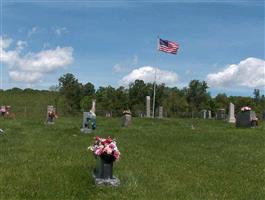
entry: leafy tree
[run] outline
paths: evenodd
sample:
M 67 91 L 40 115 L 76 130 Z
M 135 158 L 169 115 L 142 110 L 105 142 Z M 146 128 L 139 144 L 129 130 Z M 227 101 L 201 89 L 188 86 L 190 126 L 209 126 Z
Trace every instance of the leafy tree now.
M 81 109 L 83 112 L 88 111 L 91 109 L 92 104 L 93 96 L 85 96 L 81 99 L 80 104 Z
M 143 112 L 145 110 L 146 96 L 152 96 L 153 90 L 153 85 L 151 84 L 145 84 L 143 80 L 135 80 L 135 82 L 130 84 L 129 87 L 129 102 L 130 106 L 135 113 Z
M 86 96 L 94 96 L 95 92 L 95 88 L 93 84 L 89 82 L 85 84 L 85 86 L 84 84 L 82 88 L 83 92 L 83 95 Z
M 186 93 L 187 102 L 188 102 L 190 107 L 193 111 L 197 111 L 203 109 L 204 106 L 207 101 L 210 97 L 209 93 L 207 92 L 208 86 L 206 82 L 205 81 L 193 80 L 189 83 L 189 87 L 184 89 Z
M 125 109 L 129 109 L 129 97 L 128 90 L 123 87 L 120 87 L 116 89 L 115 94 L 115 101 L 114 105 L 115 109 L 119 111 L 120 112 L 121 112 Z
M 75 78 L 73 74 L 68 73 L 59 78 L 59 90 L 62 96 L 64 97 L 66 109 L 69 112 L 74 112 L 79 110 L 80 108 L 80 102 L 82 95 L 82 84 L 81 84 L 77 81 L 79 80 Z
M 214 99 L 217 109 L 220 108 L 226 108 L 228 106 L 229 102 L 229 100 L 226 94 L 224 93 L 219 93 Z
M 165 98 L 164 99 L 163 103 L 164 109 L 168 116 L 185 116 L 185 113 L 188 107 L 188 104 L 184 93 L 183 90 L 180 90 L 176 88 L 170 88 L 172 89 L 167 88 L 167 97 Z
M 107 87 L 101 87 L 97 90 L 96 94 L 97 104 L 98 109 L 97 110 L 103 114 L 105 114 L 105 112 L 110 112 L 114 111 L 115 93 L 115 89 L 113 87 L 109 86 Z

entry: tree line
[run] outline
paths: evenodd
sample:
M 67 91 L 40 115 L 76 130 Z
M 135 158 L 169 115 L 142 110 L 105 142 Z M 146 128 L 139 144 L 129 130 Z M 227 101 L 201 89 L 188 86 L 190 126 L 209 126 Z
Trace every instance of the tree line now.
M 9 89 L 4 91 L 0 89 L 0 105 L 8 104 L 13 106 L 13 111 L 33 113 L 40 109 L 45 110 L 48 104 L 52 104 L 57 108 L 59 115 L 78 114 L 83 111 L 90 111 L 92 100 L 96 98 L 96 111 L 97 115 L 105 116 L 107 113 L 113 116 L 120 116 L 124 110 L 130 109 L 134 116 L 144 116 L 146 113 L 146 96 L 150 96 L 152 106 L 153 92 L 153 83 L 146 83 L 142 80 L 136 80 L 130 84 L 128 88 L 122 87 L 115 88 L 111 86 L 97 88 L 90 82 L 83 84 L 78 81 L 73 74 L 68 73 L 59 77 L 57 86 L 52 86 L 47 90 L 36 90 L 28 88 L 24 89 L 16 88 Z M 244 106 L 250 106 L 260 117 L 265 109 L 265 98 L 259 89 L 254 89 L 252 97 L 232 96 L 228 96 L 224 93 L 220 93 L 216 97 L 212 97 L 208 91 L 209 87 L 205 81 L 191 80 L 187 87 L 182 88 L 172 87 L 168 87 L 163 84 L 156 85 L 156 112 L 159 106 L 163 106 L 164 114 L 168 117 L 185 117 L 198 116 L 203 108 L 212 111 L 213 116 L 219 108 L 224 108 L 228 112 L 229 102 L 235 103 L 236 113 Z
M 142 80 L 136 80 L 126 88 L 121 86 L 117 88 L 110 86 L 104 87 L 100 87 L 96 90 L 94 85 L 89 82 L 85 84 L 79 83 L 78 79 L 75 78 L 73 74 L 68 73 L 59 78 L 59 85 L 50 89 L 59 93 L 59 98 L 63 98 L 64 107 L 66 112 L 71 113 L 90 110 L 92 99 L 96 99 L 97 103 L 97 114 L 104 115 L 108 113 L 114 116 L 120 116 L 125 109 L 130 109 L 134 116 L 140 116 L 146 114 L 146 96 L 150 96 L 153 100 L 153 83 L 146 83 Z M 198 115 L 202 109 L 212 110 L 213 115 L 218 109 L 223 108 L 228 110 L 229 102 L 235 103 L 237 113 L 242 106 L 249 106 L 259 114 L 263 112 L 265 108 L 265 99 L 264 94 L 261 94 L 259 89 L 254 89 L 253 93 L 253 97 L 232 96 L 228 96 L 224 93 L 220 93 L 216 97 L 212 97 L 208 91 L 209 87 L 205 81 L 192 80 L 187 87 L 181 89 L 176 87 L 168 87 L 163 84 L 156 85 L 156 97 L 155 101 L 156 109 L 162 105 L 165 113 L 169 117 L 190 117 L 191 114 Z

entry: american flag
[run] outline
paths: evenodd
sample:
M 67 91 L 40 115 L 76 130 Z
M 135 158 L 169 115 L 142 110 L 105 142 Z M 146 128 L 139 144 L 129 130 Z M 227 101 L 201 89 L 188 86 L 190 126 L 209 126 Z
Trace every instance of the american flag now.
M 178 49 L 179 49 L 179 44 L 175 42 L 164 40 L 159 38 L 159 51 L 162 51 L 167 53 L 176 54 Z

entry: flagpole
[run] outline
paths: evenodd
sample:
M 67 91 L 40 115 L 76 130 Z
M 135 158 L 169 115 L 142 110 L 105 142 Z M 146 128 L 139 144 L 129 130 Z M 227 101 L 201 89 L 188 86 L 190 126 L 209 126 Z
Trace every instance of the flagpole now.
M 0 9 L 1 15 L 1 26 L 0 24 L 1 28 L 0 26 L 1 30 L 0 30 L 1 32 L 1 41 L 2 45 L 1 43 L 2 47 L 0 48 L 3 48 L 3 4 L 2 0 L 1 1 Z M 1 69 L 1 80 L 0 85 L 1 83 L 1 88 L 3 91 L 3 63 L 2 59 L 3 55 L 2 54 L 2 50 L 1 53 L 0 58 L 1 62 L 0 60 L 1 64 L 0 62 L 1 67 L 0 65 Z
M 153 118 L 155 118 L 155 105 L 156 91 L 156 85 L 157 71 L 157 66 L 155 66 L 155 75 L 154 82 L 154 86 L 153 90 L 154 88 L 153 95 Z M 158 57 L 159 49 L 159 36 L 157 36 L 157 55 Z

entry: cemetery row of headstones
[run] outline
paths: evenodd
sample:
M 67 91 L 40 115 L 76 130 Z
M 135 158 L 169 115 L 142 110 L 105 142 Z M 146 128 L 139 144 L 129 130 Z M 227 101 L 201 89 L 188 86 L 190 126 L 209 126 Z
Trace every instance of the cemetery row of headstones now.
M 236 127 L 254 127 L 258 126 L 258 119 L 254 110 L 253 112 L 250 107 L 242 107 L 240 111 L 235 116 L 235 106 L 234 104 L 230 102 L 228 116 L 226 116 L 225 109 L 218 109 L 216 116 L 216 120 L 217 119 L 227 120 L 228 123 L 235 123 L 236 125 Z M 204 120 L 205 119 L 207 118 L 207 110 L 202 110 Z M 265 111 L 263 114 L 263 120 L 265 120 Z M 211 115 L 209 114 L 208 114 L 208 116 L 209 120 Z M 209 110 L 208 113 L 211 113 Z
M 149 118 L 151 117 L 151 98 L 150 96 L 146 96 L 146 117 Z M 158 118 L 161 118 L 159 119 L 163 118 L 164 114 L 163 116 L 163 106 L 159 106 L 158 109 Z M 154 116 L 154 113 L 153 114 Z

